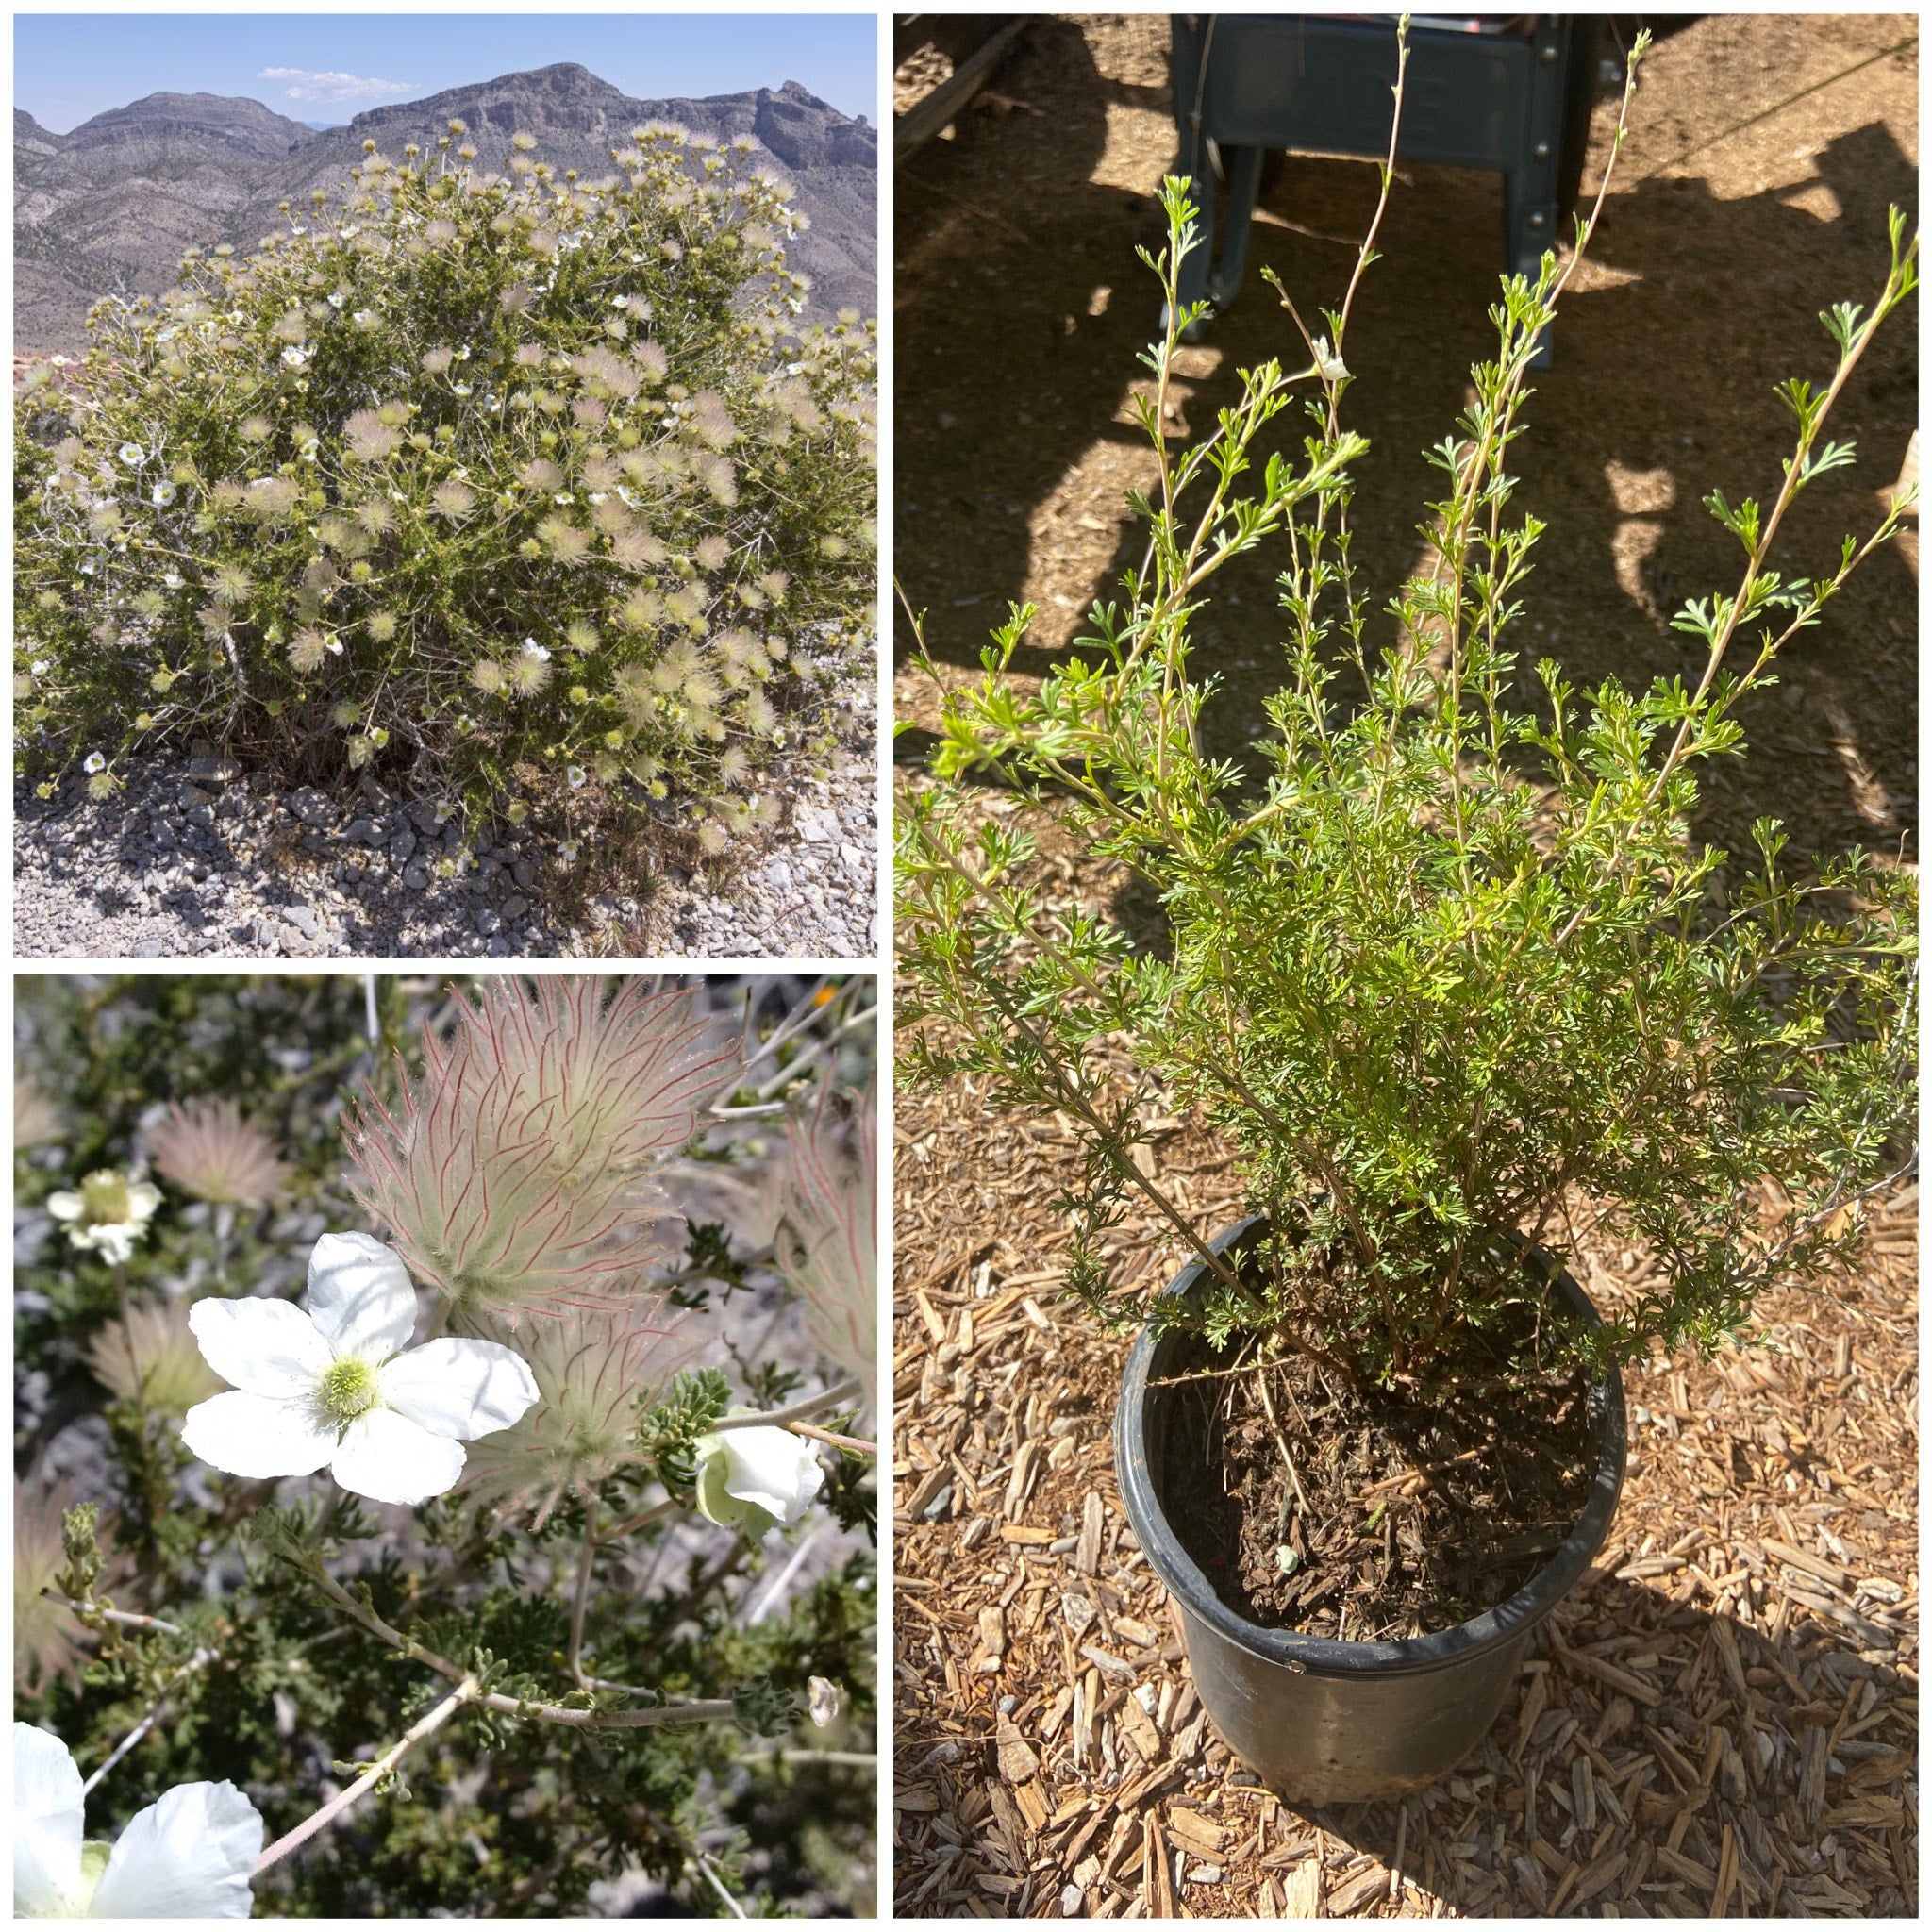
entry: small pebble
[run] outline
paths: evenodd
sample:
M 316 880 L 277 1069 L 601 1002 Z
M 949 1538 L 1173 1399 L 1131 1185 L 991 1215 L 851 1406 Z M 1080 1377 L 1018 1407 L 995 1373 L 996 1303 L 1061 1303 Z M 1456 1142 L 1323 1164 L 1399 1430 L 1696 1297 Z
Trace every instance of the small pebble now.
M 458 807 L 437 799 L 400 800 L 367 778 L 337 791 L 308 785 L 277 791 L 262 774 L 241 773 L 211 755 L 133 769 L 125 790 L 104 802 L 88 799 L 77 779 L 45 802 L 16 785 L 14 934 L 17 958 L 306 957 L 641 957 L 875 958 L 879 941 L 874 697 L 870 683 L 851 680 L 838 695 L 839 749 L 774 766 L 764 784 L 789 809 L 765 852 L 752 840 L 741 866 L 711 877 L 669 870 L 645 891 L 598 893 L 568 924 L 545 911 L 549 851 L 520 834 L 468 835 Z

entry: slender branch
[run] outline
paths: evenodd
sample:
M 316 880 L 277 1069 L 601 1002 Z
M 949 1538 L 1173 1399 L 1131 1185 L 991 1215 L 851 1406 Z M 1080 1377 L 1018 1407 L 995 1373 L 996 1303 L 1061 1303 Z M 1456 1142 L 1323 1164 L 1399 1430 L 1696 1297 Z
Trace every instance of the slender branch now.
M 755 1091 L 759 1101 L 765 1101 L 809 1066 L 842 1037 L 876 1017 L 876 1004 L 846 1018 L 822 1038 L 815 1041 Z
M 587 1508 L 585 1535 L 579 1562 L 573 1605 L 566 1667 L 573 1681 L 582 1688 L 586 1685 L 581 1661 L 583 1633 L 597 1543 L 596 1531 L 598 1502 L 593 1496 Z
M 490 1692 L 475 1692 L 472 1700 L 487 1707 L 522 1718 L 542 1720 L 579 1728 L 639 1728 L 669 1724 L 735 1718 L 737 1705 L 730 1699 L 693 1700 L 687 1704 L 627 1711 L 572 1708 Z M 383 1641 L 457 1683 L 469 1677 L 461 1668 L 394 1629 L 322 1570 L 308 1573 L 329 1596 Z
M 877 1754 L 819 1749 L 792 1749 L 781 1747 L 772 1750 L 744 1754 L 737 1760 L 741 1763 L 824 1763 L 875 1769 L 878 1762 Z
M 804 1421 L 826 1409 L 838 1407 L 863 1391 L 857 1377 L 848 1377 L 825 1391 L 776 1410 L 724 1417 L 710 1425 L 710 1433 L 760 1426 L 786 1427 L 794 1423 Z
M 378 1781 L 392 1771 L 410 1748 L 442 1725 L 466 1703 L 475 1700 L 477 1689 L 475 1677 L 465 1674 L 457 1689 L 418 1721 L 398 1742 L 377 1757 L 362 1776 L 261 1854 L 255 1870 L 257 1875 L 318 1834 Z
M 631 1695 L 657 1698 L 664 1707 L 673 1709 L 700 1700 L 668 1697 L 657 1689 L 625 1684 L 587 1674 L 583 1680 L 586 1687 L 611 1690 Z
M 734 1916 L 741 1921 L 749 1917 L 724 1885 L 708 1857 L 693 1842 L 691 1853 L 706 1877 Z
M 712 1887 L 734 1916 L 741 1920 L 748 1916 L 725 1887 L 707 1856 L 696 1842 L 694 1834 L 687 1847 L 680 1840 L 680 1836 L 669 1824 L 648 1806 L 640 1806 L 640 1809 L 652 1827 L 665 1840 L 679 1846 L 699 1867 Z
M 154 1706 L 108 1757 L 82 1784 L 83 1799 L 101 1783 L 112 1769 L 133 1750 L 154 1726 L 173 1689 L 195 1670 L 217 1658 L 219 1652 L 204 1647 L 197 1650 L 191 1658 L 173 1674 L 157 1696 Z
M 676 1512 L 683 1507 L 676 1498 L 671 1498 L 650 1507 L 604 1533 L 599 1539 L 599 1542 L 609 1542 L 637 1530 L 650 1525 Z
M 876 1457 L 879 1453 L 878 1443 L 835 1433 L 806 1423 L 792 1423 L 785 1426 L 790 1433 L 821 1441 L 854 1454 Z
M 46 1598 L 83 1616 L 95 1617 L 128 1628 L 149 1629 L 175 1635 L 188 1634 L 183 1626 L 158 1618 L 138 1613 L 124 1612 L 91 1602 L 82 1602 L 72 1599 L 50 1588 L 42 1591 Z

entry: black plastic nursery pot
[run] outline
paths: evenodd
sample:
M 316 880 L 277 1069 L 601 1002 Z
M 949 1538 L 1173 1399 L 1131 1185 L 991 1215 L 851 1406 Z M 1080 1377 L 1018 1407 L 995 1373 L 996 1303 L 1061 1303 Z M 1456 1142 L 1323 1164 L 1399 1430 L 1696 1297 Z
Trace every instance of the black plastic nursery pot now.
M 1480 1743 L 1500 1712 L 1531 1635 L 1583 1575 L 1605 1541 L 1620 1495 L 1625 1461 L 1625 1414 L 1620 1379 L 1613 1368 L 1592 1386 L 1590 1402 L 1600 1447 L 1591 1491 L 1575 1529 L 1533 1578 L 1494 1608 L 1452 1628 L 1412 1639 L 1351 1643 L 1257 1625 L 1225 1606 L 1174 1532 L 1162 1502 L 1171 1424 L 1178 1407 L 1171 1391 L 1150 1386 L 1177 1372 L 1188 1334 L 1142 1330 L 1129 1357 L 1115 1422 L 1115 1469 L 1126 1516 L 1147 1558 L 1180 1608 L 1194 1682 L 1202 1704 L 1235 1754 L 1281 1796 L 1313 1806 L 1402 1796 L 1435 1785 Z M 1555 1285 L 1589 1326 L 1600 1325 L 1595 1310 L 1567 1272 L 1556 1272 Z M 1238 1246 L 1265 1224 L 1255 1216 L 1224 1232 L 1209 1244 L 1217 1254 Z M 1205 1268 L 1198 1259 L 1176 1274 L 1168 1293 L 1180 1298 L 1191 1292 Z

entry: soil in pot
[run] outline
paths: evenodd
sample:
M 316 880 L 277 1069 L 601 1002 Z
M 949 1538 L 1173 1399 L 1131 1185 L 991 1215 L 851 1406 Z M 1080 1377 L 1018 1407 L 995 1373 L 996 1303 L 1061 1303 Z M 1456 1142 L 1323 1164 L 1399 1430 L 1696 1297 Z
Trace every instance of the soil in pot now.
M 1177 1374 L 1158 1384 L 1174 1407 L 1161 1498 L 1172 1524 L 1225 1605 L 1254 1624 L 1352 1642 L 1404 1638 L 1447 1629 L 1496 1606 L 1527 1582 L 1574 1530 L 1588 1498 L 1599 1451 L 1585 1368 L 1539 1362 L 1536 1307 L 1516 1301 L 1482 1330 L 1465 1329 L 1423 1380 L 1391 1389 L 1347 1382 L 1332 1369 L 1295 1354 L 1257 1363 L 1254 1343 L 1219 1353 L 1200 1337 L 1188 1339 Z

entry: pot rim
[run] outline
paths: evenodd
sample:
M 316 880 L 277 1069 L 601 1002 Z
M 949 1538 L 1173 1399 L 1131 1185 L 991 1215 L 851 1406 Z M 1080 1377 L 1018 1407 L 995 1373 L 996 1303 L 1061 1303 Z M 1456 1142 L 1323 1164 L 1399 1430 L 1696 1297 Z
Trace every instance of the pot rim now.
M 1607 1536 L 1621 1493 L 1626 1452 L 1625 1410 L 1620 1376 L 1613 1365 L 1591 1385 L 1591 1403 L 1601 1423 L 1599 1461 L 1586 1506 L 1570 1536 L 1530 1580 L 1497 1606 L 1456 1626 L 1412 1638 L 1354 1642 L 1264 1627 L 1230 1609 L 1170 1527 L 1145 1456 L 1141 1422 L 1158 1336 L 1144 1325 L 1133 1344 L 1123 1379 L 1113 1435 L 1116 1474 L 1124 1510 L 1151 1566 L 1191 1618 L 1245 1652 L 1289 1670 L 1331 1675 L 1404 1674 L 1434 1670 L 1520 1641 L 1554 1609 L 1589 1567 Z M 1542 1255 L 1554 1272 L 1554 1285 L 1568 1295 L 1590 1326 L 1601 1326 L 1601 1317 L 1569 1273 Z M 1240 1242 L 1267 1219 L 1254 1214 L 1216 1236 L 1208 1245 L 1217 1256 Z M 1205 1271 L 1199 1258 L 1188 1262 L 1169 1286 L 1167 1296 L 1186 1296 Z

